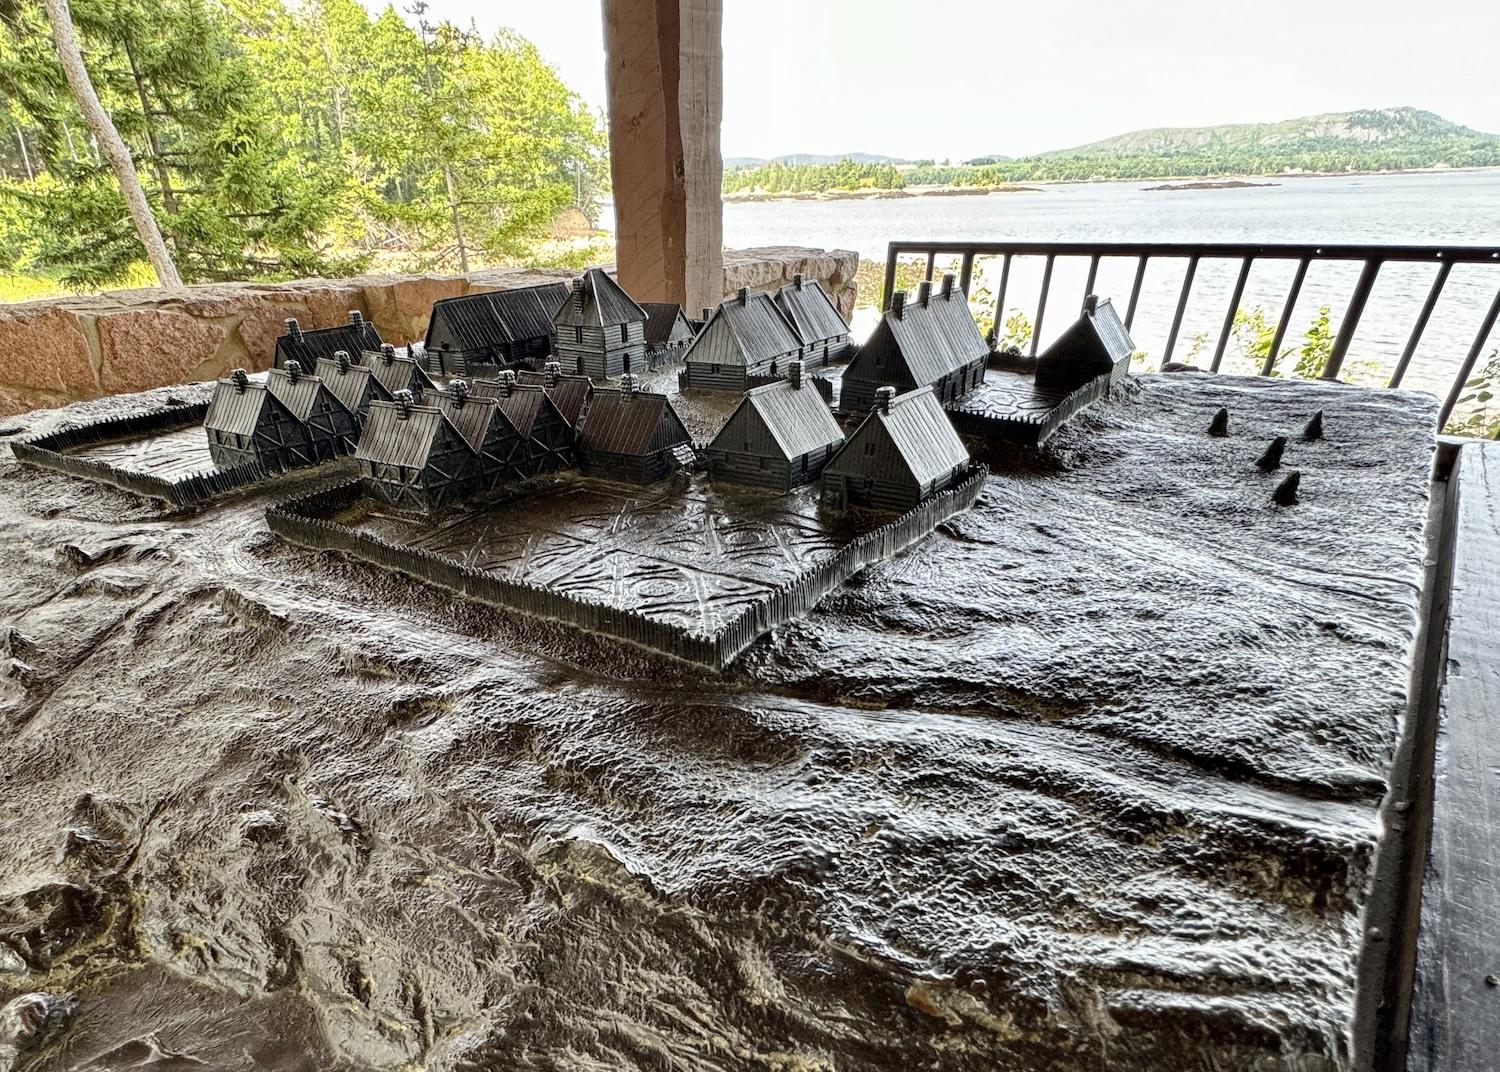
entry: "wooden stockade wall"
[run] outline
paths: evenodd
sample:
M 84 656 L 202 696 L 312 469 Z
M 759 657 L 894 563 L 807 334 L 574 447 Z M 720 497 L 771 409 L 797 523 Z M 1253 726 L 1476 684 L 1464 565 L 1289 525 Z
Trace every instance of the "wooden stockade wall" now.
M 978 465 L 966 479 L 889 522 L 858 537 L 825 560 L 779 586 L 715 634 L 700 633 L 635 611 L 598 603 L 524 581 L 512 581 L 430 551 L 402 546 L 326 518 L 355 504 L 363 494 L 359 481 L 344 482 L 279 504 L 267 510 L 268 526 L 281 538 L 312 549 L 344 553 L 386 569 L 404 573 L 482 603 L 570 625 L 721 671 L 762 635 L 809 612 L 818 601 L 868 565 L 887 559 L 933 531 L 939 524 L 971 506 L 981 491 L 987 471 Z
M 201 423 L 207 415 L 208 403 L 203 402 L 153 411 L 148 413 L 91 422 L 76 427 L 13 442 L 10 447 L 18 461 L 169 502 L 177 506 L 194 505 L 222 493 L 271 476 L 259 462 L 213 470 L 183 478 L 169 479 L 118 467 L 103 461 L 69 455 L 65 451 L 175 431 Z
M 1041 445 L 1066 421 L 1089 404 L 1108 395 L 1113 383 L 1108 375 L 1093 378 L 1064 398 L 1050 410 L 1032 410 L 1012 416 L 993 412 L 980 408 L 970 408 L 963 400 L 946 403 L 944 409 L 955 429 L 962 435 L 983 439 L 999 439 L 1031 445 Z

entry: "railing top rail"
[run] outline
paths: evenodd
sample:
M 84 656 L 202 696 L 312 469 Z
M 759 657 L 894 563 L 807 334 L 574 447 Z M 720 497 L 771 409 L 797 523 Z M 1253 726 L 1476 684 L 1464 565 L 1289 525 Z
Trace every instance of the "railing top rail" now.
M 1299 260 L 1303 258 L 1332 260 L 1473 263 L 1500 263 L 1500 246 L 1444 245 L 1237 243 L 1116 242 L 992 241 L 898 240 L 889 242 L 887 260 L 904 253 L 938 253 L 965 256 L 1002 255 L 1059 255 L 1141 257 L 1257 258 Z

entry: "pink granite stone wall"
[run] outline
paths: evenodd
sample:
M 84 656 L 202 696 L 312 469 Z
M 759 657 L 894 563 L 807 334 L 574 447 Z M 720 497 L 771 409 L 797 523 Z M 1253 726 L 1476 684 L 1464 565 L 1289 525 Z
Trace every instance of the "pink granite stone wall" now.
M 574 277 L 569 269 L 493 269 L 460 276 L 365 276 L 351 279 L 197 285 L 169 295 L 153 289 L 121 291 L 0 306 L 0 416 L 95 397 L 220 376 L 237 367 L 256 370 L 268 367 L 285 317 L 297 317 L 306 329 L 342 324 L 354 308 L 374 322 L 385 340 L 400 344 L 423 337 L 432 304 L 440 298 Z M 743 285 L 759 291 L 777 288 L 798 273 L 821 282 L 847 319 L 855 306 L 857 253 L 788 247 L 725 251 L 723 292 L 727 297 Z

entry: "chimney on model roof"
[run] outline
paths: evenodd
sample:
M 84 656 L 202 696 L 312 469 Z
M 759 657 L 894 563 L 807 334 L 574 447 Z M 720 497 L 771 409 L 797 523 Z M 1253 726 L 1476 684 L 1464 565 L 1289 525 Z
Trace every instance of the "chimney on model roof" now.
M 355 309 L 348 312 L 348 322 L 351 326 L 358 327 L 362 326 L 364 322 L 363 313 L 359 310 Z
M 950 300 L 954 289 L 955 276 L 951 273 L 945 273 L 942 277 L 941 294 L 944 300 Z
M 557 385 L 561 372 L 561 366 L 559 362 L 549 361 L 544 364 L 543 373 L 543 378 L 544 386 L 551 389 Z
M 510 397 L 515 386 L 517 378 L 515 372 L 510 370 L 504 370 L 498 373 L 497 379 L 502 397 Z
M 351 359 L 349 353 L 344 350 L 337 350 L 334 355 L 334 359 L 339 375 L 347 374 L 351 366 Z
M 889 415 L 891 403 L 894 399 L 896 392 L 894 387 L 888 385 L 878 388 L 875 394 L 874 411 L 883 415 Z
M 584 277 L 577 277 L 572 282 L 572 287 L 570 295 L 570 299 L 574 312 L 582 314 L 584 302 Z
M 793 277 L 792 282 L 794 289 L 798 291 L 802 290 L 804 286 L 804 278 L 802 273 L 795 273 Z
M 449 392 L 456 407 L 462 408 L 469 395 L 469 385 L 465 379 L 454 379 L 450 385 Z
M 294 383 L 301 377 L 302 371 L 300 362 L 293 360 L 289 360 L 284 367 L 284 371 L 290 381 Z
M 712 308 L 705 307 L 702 312 L 702 320 L 706 323 L 712 316 L 713 312 Z
M 921 306 L 926 307 L 930 304 L 932 285 L 931 280 L 924 280 L 919 284 L 918 299 Z
M 230 378 L 234 386 L 236 393 L 241 394 L 246 390 L 249 384 L 248 376 L 245 369 L 241 368 L 237 368 L 232 371 Z
M 748 287 L 740 287 L 737 292 L 736 299 L 739 305 L 744 306 L 748 304 L 749 291 Z
M 300 340 L 302 333 L 298 320 L 292 316 L 284 320 L 284 325 L 287 333 L 292 339 Z
M 389 365 L 396 359 L 396 350 L 394 344 L 382 343 L 380 349 L 382 364 Z
M 803 362 L 799 360 L 792 360 L 788 366 L 788 380 L 793 390 L 800 390 L 803 385 Z
M 903 319 L 906 291 L 898 290 L 892 296 L 890 306 L 890 311 L 897 320 Z
M 411 407 L 415 401 L 413 393 L 407 388 L 394 392 L 393 399 L 397 408 L 397 420 L 407 420 L 410 416 Z
M 626 373 L 621 377 L 620 386 L 622 397 L 628 400 L 636 393 L 637 387 L 637 383 L 636 376 L 632 373 Z
M 1098 303 L 1098 296 L 1094 294 L 1089 294 L 1084 298 L 1083 307 L 1083 311 L 1084 315 L 1092 315 L 1097 311 Z

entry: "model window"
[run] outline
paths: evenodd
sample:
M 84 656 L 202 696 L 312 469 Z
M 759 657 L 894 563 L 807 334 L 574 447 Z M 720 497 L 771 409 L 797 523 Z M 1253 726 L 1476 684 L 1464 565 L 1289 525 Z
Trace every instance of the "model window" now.
M 864 444 L 864 452 L 866 456 L 873 456 L 875 452 L 875 445 L 872 439 Z
M 626 343 L 628 340 L 628 325 L 622 324 L 620 327 L 620 339 L 621 343 Z
M 715 375 L 719 374 L 720 370 L 719 364 L 712 364 L 710 367 L 711 374 Z
M 580 326 L 575 326 L 575 343 L 583 343 L 583 328 Z

